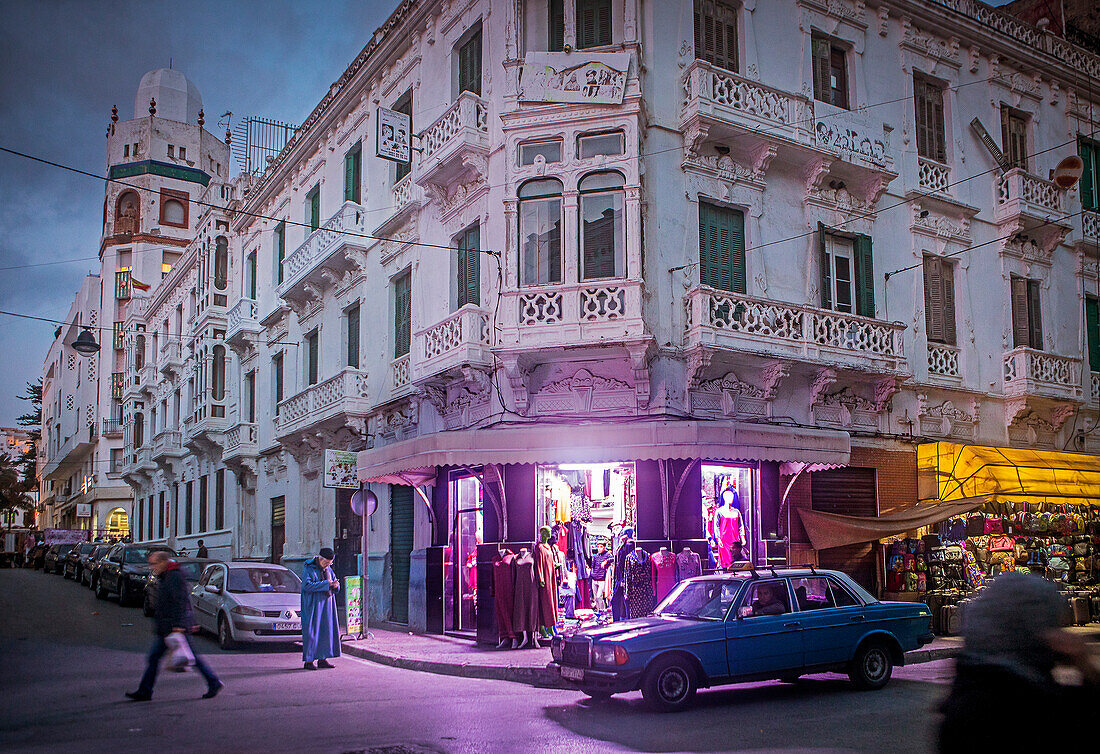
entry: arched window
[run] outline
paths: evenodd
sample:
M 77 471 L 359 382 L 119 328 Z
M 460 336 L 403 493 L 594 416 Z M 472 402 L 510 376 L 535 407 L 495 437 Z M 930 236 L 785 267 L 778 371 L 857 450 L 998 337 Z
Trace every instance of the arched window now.
M 135 339 L 134 352 L 134 369 L 138 370 L 142 369 L 145 363 L 145 340 L 144 335 L 137 335 Z
M 125 191 L 119 197 L 116 204 L 115 217 L 115 234 L 132 234 L 138 232 L 140 225 L 140 208 L 141 204 L 138 195 L 135 191 Z
M 142 413 L 139 412 L 134 414 L 133 435 L 133 445 L 135 449 L 144 446 L 144 418 Z
M 225 390 L 226 358 L 225 346 L 217 345 L 212 350 L 212 356 L 211 391 L 213 399 L 219 401 L 224 400 Z
M 129 522 L 127 512 L 122 508 L 115 508 L 107 514 L 105 530 L 104 535 L 111 538 L 121 538 L 129 533 Z
M 175 225 L 186 225 L 186 213 L 185 208 L 182 202 L 173 198 L 165 199 L 162 209 L 162 218 L 165 223 Z
M 624 202 L 624 177 L 616 172 L 602 172 L 587 175 L 579 182 L 580 204 L 579 233 L 580 277 L 581 281 L 625 277 L 625 252 L 623 212 Z
M 561 230 L 562 224 L 562 183 L 555 179 L 542 179 L 527 182 L 521 186 L 518 193 L 519 203 L 519 241 L 521 285 L 536 285 L 562 282 Z
M 227 289 L 228 266 L 228 240 L 223 236 L 218 236 L 215 241 L 215 246 L 213 270 L 215 288 L 223 291 Z

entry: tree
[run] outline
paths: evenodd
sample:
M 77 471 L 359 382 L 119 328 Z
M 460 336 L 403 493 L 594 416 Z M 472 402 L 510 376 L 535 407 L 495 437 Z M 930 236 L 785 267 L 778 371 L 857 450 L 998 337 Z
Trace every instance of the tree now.
M 31 410 L 15 419 L 19 425 L 28 429 L 30 435 L 28 449 L 20 456 L 20 463 L 22 467 L 22 480 L 25 490 L 30 490 L 35 488 L 37 484 L 37 445 L 41 437 L 42 406 L 43 386 L 41 376 L 35 383 L 27 382 L 25 395 L 16 396 L 20 400 L 27 401 L 30 405 Z
M 9 530 L 14 523 L 13 519 L 16 511 L 24 511 L 33 510 L 33 500 L 27 493 L 21 477 L 18 462 L 6 453 L 0 453 L 0 511 L 9 522 Z

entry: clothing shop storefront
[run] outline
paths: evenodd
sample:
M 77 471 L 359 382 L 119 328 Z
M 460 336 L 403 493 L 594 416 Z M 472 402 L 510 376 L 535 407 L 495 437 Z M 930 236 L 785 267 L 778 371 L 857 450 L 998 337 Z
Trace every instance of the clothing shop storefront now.
M 788 461 L 843 464 L 851 451 L 846 432 L 806 431 L 730 422 L 654 421 L 623 424 L 581 424 L 568 428 L 538 424 L 428 435 L 359 453 L 359 479 L 364 482 L 413 485 L 432 508 L 432 545 L 425 554 L 424 606 L 410 606 L 410 616 L 422 609 L 423 620 L 409 620 L 429 632 L 456 632 L 493 646 L 524 643 L 569 621 L 612 620 L 648 613 L 679 579 L 715 568 L 775 562 L 766 538 L 775 534 L 779 503 L 779 465 Z

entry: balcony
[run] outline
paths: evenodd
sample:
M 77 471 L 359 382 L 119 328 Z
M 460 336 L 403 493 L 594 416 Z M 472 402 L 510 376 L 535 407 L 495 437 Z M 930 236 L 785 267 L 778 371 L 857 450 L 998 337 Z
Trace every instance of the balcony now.
M 1094 406 L 1100 405 L 1100 372 L 1091 371 L 1090 376 L 1089 388 L 1090 390 L 1090 403 Z
M 170 338 L 167 342 L 162 345 L 158 367 L 160 373 L 166 376 L 177 375 L 181 373 L 183 369 L 183 349 L 182 342 L 177 338 Z
M 258 433 L 257 424 L 253 423 L 242 422 L 235 425 L 225 432 L 222 439 L 222 459 L 225 463 L 230 464 L 235 461 L 239 461 L 244 458 L 257 456 L 257 441 Z
M 1010 223 L 1018 223 L 1020 230 L 1051 224 L 1050 220 L 1058 221 L 1064 213 L 1064 193 L 1054 183 L 1031 174 L 1020 168 L 1015 168 L 997 177 L 996 194 L 994 209 L 994 221 L 999 224 Z
M 944 196 L 951 196 L 951 171 L 948 165 L 923 157 L 918 156 L 917 160 L 918 176 L 918 187 L 922 193 Z
M 370 240 L 365 237 L 365 212 L 361 205 L 348 201 L 327 221 L 319 228 L 311 233 L 300 246 L 284 260 L 284 282 L 278 286 L 278 295 L 283 298 L 293 294 L 300 298 L 306 295 L 304 289 L 310 284 L 321 289 L 338 281 L 345 272 L 353 268 L 362 267 L 365 263 L 365 250 Z
M 927 345 L 927 364 L 929 377 L 935 379 L 944 379 L 956 382 L 961 381 L 960 350 L 957 346 L 930 342 Z
M 446 186 L 466 181 L 472 177 L 471 173 L 484 172 L 484 165 L 489 151 L 487 106 L 484 100 L 470 92 L 463 92 L 452 106 L 423 132 L 421 139 L 422 148 L 415 182 L 423 187 Z
M 228 422 L 224 415 L 224 406 L 209 404 L 203 406 L 192 415 L 185 418 L 183 432 L 183 440 L 185 447 L 194 452 L 207 453 L 220 449 L 220 439 L 228 427 Z M 213 416 L 216 409 L 221 415 Z
M 803 305 L 760 299 L 698 286 L 685 298 L 686 318 L 686 346 L 749 352 L 875 372 L 909 373 L 901 341 L 906 326 L 899 322 L 890 322 Z
M 1004 354 L 1004 391 L 1007 396 L 1035 396 L 1056 399 L 1080 401 L 1082 397 L 1081 359 L 1052 354 L 1025 347 L 1018 347 Z M 1091 390 L 1095 382 L 1090 382 Z
M 242 298 L 228 311 L 227 320 L 226 343 L 232 347 L 248 346 L 254 337 L 263 331 L 263 327 L 259 324 L 257 302 L 250 298 Z
M 498 344 L 503 350 L 516 349 L 560 348 L 587 345 L 621 344 L 627 340 L 648 338 L 642 316 L 642 282 L 623 280 L 524 288 L 503 293 L 501 305 L 501 335 Z
M 489 312 L 474 305 L 466 305 L 448 317 L 415 335 L 417 358 L 412 368 L 412 379 L 417 382 L 465 365 L 487 366 L 492 363 L 490 321 Z
M 1073 227 L 1071 241 L 1077 244 L 1087 244 L 1093 251 L 1100 250 L 1100 211 L 1084 209 L 1080 214 L 1067 220 Z
M 41 475 L 43 479 L 58 478 L 67 478 L 74 466 L 80 463 L 85 454 L 89 453 L 93 450 L 96 437 L 95 425 L 79 427 L 76 432 L 65 441 L 49 459 L 42 469 Z
M 404 177 L 393 186 L 393 198 L 392 205 L 393 211 L 374 231 L 374 235 L 388 235 L 393 231 L 398 230 L 409 216 L 424 204 L 424 194 L 422 188 L 414 181 L 411 173 Z
M 105 438 L 114 438 L 121 437 L 123 433 L 122 422 L 118 419 L 103 418 L 102 425 L 101 436 Z
M 185 454 L 182 443 L 182 433 L 177 430 L 162 430 L 153 437 L 152 460 L 158 464 L 171 459 L 182 458 Z
M 789 93 L 760 83 L 731 72 L 715 68 L 705 61 L 695 60 L 687 70 L 683 80 L 683 96 L 681 116 L 681 129 L 686 133 L 711 130 L 713 136 L 759 135 L 811 148 L 815 144 L 812 119 L 813 105 L 805 96 Z
M 349 417 L 366 417 L 370 409 L 368 376 L 366 372 L 348 367 L 328 380 L 308 387 L 297 394 L 279 403 L 277 408 L 276 427 L 278 438 L 281 441 L 296 434 L 322 427 L 337 428 L 344 425 Z
M 395 398 L 406 394 L 411 391 L 411 379 L 412 371 L 410 354 L 406 354 L 396 358 L 391 363 L 391 392 L 390 397 Z

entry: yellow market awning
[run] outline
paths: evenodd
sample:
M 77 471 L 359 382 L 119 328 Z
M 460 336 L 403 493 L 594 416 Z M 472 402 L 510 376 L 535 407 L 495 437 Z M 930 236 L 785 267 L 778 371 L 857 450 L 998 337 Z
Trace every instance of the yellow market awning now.
M 944 502 L 986 495 L 994 503 L 1017 503 L 1057 505 L 1100 505 L 1100 456 L 1076 453 L 981 446 L 941 442 L 918 445 L 918 477 L 922 499 L 937 499 Z

